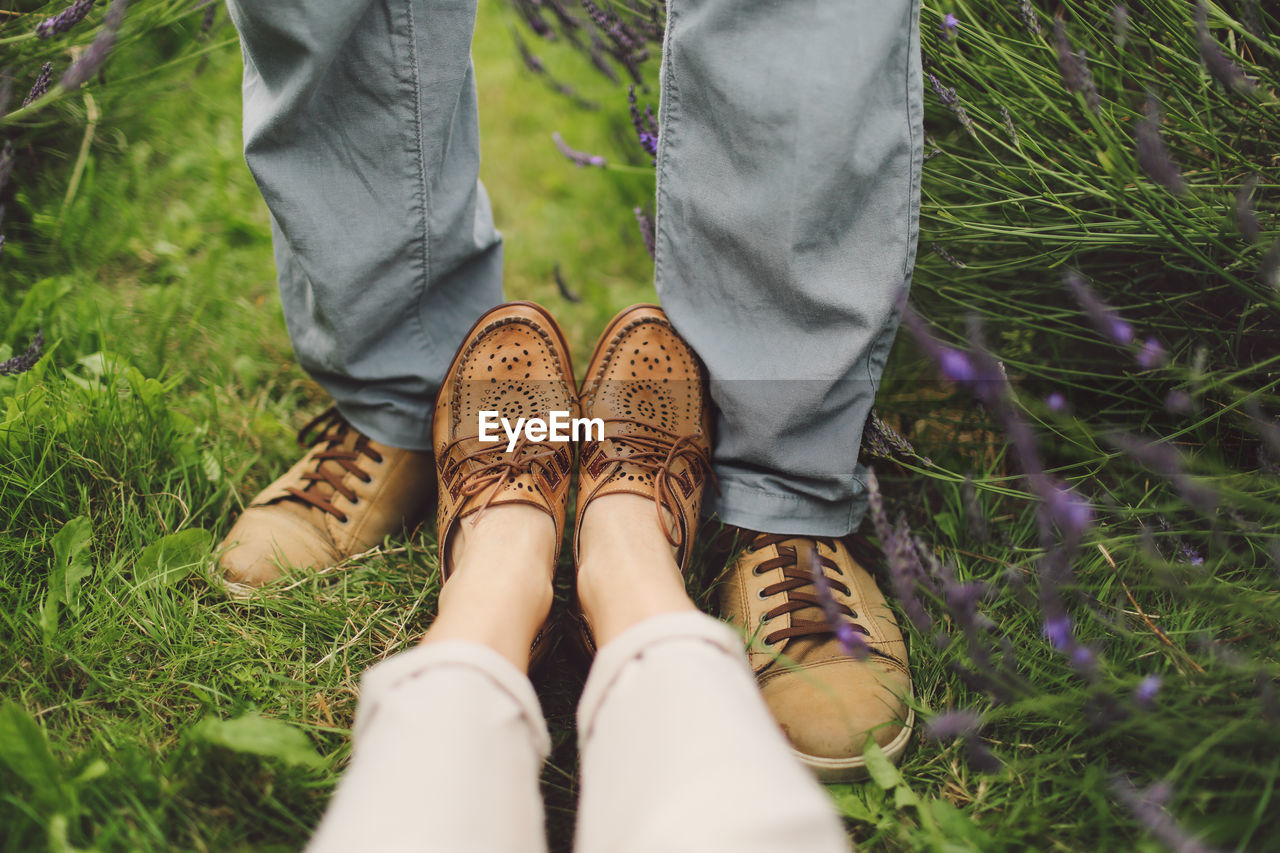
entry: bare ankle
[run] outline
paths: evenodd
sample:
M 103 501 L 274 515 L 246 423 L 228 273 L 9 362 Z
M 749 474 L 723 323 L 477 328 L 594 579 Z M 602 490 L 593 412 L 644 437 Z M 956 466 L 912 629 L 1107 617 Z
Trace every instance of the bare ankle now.
M 662 613 L 696 609 L 687 594 L 673 548 L 664 534 L 653 502 L 634 494 L 607 495 L 593 501 L 582 521 L 580 559 L 577 576 L 578 592 L 584 615 L 593 628 L 596 642 L 602 645 L 632 625 Z

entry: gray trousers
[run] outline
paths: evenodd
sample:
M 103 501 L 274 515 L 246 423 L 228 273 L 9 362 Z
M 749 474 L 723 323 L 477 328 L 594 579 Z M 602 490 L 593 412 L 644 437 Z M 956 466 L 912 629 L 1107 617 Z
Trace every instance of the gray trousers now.
M 727 523 L 778 534 L 843 535 L 858 526 L 866 503 L 858 456 L 861 434 L 897 327 L 896 300 L 909 282 L 915 254 L 923 134 L 917 0 L 670 0 L 662 65 L 657 170 L 655 285 L 670 320 L 706 363 L 717 410 L 714 460 L 720 486 L 705 505 Z M 427 450 L 434 397 L 455 349 L 474 320 L 502 299 L 502 246 L 479 175 L 477 98 L 470 52 L 476 0 L 230 0 L 243 48 L 245 157 L 271 211 L 281 295 L 293 346 L 303 367 L 332 394 L 343 414 L 361 431 L 392 446 Z

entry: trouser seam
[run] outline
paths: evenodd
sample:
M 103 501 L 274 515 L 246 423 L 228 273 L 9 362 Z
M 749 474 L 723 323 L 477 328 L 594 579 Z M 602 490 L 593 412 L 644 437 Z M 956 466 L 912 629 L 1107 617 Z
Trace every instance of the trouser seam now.
M 422 303 L 428 289 L 428 283 L 432 281 L 431 271 L 432 257 L 430 250 L 430 190 L 424 153 L 422 108 L 421 103 L 421 76 L 418 49 L 417 29 L 414 14 L 414 0 L 409 0 L 406 4 L 410 43 L 408 52 L 411 59 L 413 94 L 413 111 L 415 142 L 415 156 L 418 166 L 418 175 L 420 183 L 419 204 L 422 226 L 420 258 L 423 275 L 418 287 L 418 297 L 415 301 L 413 322 L 425 349 L 429 350 L 429 337 L 422 321 Z M 433 414 L 435 400 L 429 400 L 426 407 Z
M 655 185 L 654 242 L 654 285 L 660 296 L 665 280 L 663 273 L 666 241 L 664 237 L 664 201 L 667 169 L 672 132 L 679 112 L 678 89 L 674 67 L 672 36 L 678 14 L 675 1 L 671 0 L 667 6 L 667 15 L 662 47 L 661 70 L 662 74 L 659 110 L 659 134 L 657 158 L 657 173 Z

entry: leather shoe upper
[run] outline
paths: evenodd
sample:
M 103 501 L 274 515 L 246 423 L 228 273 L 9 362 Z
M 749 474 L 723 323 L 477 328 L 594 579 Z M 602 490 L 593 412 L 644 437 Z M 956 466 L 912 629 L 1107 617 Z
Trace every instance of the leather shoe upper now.
M 497 442 L 480 442 L 480 412 L 494 412 L 514 427 L 520 419 L 540 418 L 547 421 L 556 410 L 577 418 L 579 412 L 568 350 L 557 324 L 544 309 L 531 303 L 516 302 L 501 305 L 484 315 L 463 341 L 439 392 L 433 428 L 439 492 L 438 509 L 439 550 L 442 579 L 448 579 L 447 550 L 457 521 L 487 508 L 507 504 L 528 504 L 548 512 L 554 521 L 558 545 L 563 532 L 573 459 L 573 444 L 566 441 L 537 441 L 521 436 L 509 452 L 507 434 L 499 427 Z

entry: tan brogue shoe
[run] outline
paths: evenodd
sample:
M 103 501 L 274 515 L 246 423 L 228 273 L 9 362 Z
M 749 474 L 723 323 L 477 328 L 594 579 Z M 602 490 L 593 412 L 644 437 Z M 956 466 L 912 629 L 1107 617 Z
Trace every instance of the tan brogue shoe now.
M 514 302 L 499 306 L 483 316 L 466 336 L 446 376 L 437 401 L 433 432 L 438 481 L 438 540 L 442 583 L 449 578 L 448 554 L 450 541 L 460 519 L 505 504 L 527 504 L 548 512 L 556 525 L 556 558 L 563 535 L 574 448 L 572 441 L 553 441 L 543 428 L 541 440 L 524 431 L 511 443 L 504 429 L 496 429 L 498 441 L 480 441 L 481 413 L 488 413 L 488 424 L 505 421 L 514 428 L 522 419 L 541 419 L 546 426 L 557 412 L 573 420 L 579 413 L 568 349 L 558 325 L 544 309 L 532 303 Z M 535 639 L 529 666 L 534 667 L 547 650 L 545 626 Z
M 286 568 L 323 568 L 370 548 L 422 518 L 434 490 L 432 457 L 429 453 L 393 448 L 368 438 L 349 425 L 333 407 L 307 424 L 299 433 L 298 442 L 311 448 L 302 459 L 255 497 L 224 539 L 219 562 L 228 591 L 240 596 L 280 576 Z
M 737 544 L 745 547 L 730 566 L 719 597 L 723 617 L 743 628 L 748 640 L 748 656 L 764 698 L 798 756 L 826 783 L 866 778 L 864 751 L 869 734 L 892 761 L 906 749 L 915 715 L 904 699 L 912 693 L 905 644 L 893 615 L 870 574 L 854 559 L 844 541 L 834 538 L 775 535 L 740 531 Z M 818 571 L 824 576 L 826 591 L 819 591 Z M 824 609 L 821 596 L 830 593 Z
M 711 421 L 702 366 L 694 351 L 680 338 L 658 306 L 638 305 L 624 310 L 610 322 L 594 350 L 580 395 L 584 418 L 603 421 L 603 440 L 583 440 L 580 450 L 574 553 L 577 564 L 581 523 L 586 507 L 597 497 L 624 492 L 652 499 L 682 572 L 687 568 L 705 484 L 710 474 Z M 580 607 L 574 608 L 582 642 L 589 655 L 595 652 L 593 633 Z

